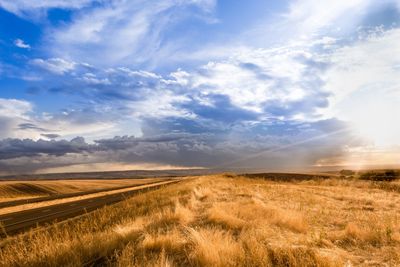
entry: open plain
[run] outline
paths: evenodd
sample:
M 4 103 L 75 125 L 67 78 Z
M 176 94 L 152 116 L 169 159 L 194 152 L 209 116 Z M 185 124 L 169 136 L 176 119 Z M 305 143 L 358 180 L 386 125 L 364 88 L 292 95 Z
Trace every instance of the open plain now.
M 1 241 L 0 266 L 396 266 L 400 264 L 400 198 L 398 182 L 379 182 L 347 178 L 312 176 L 297 179 L 271 180 L 266 176 L 256 176 L 246 177 L 229 174 L 194 177 L 148 192 L 136 195 L 124 201 L 66 221 L 62 223 L 39 228 L 16 236 L 5 238 Z

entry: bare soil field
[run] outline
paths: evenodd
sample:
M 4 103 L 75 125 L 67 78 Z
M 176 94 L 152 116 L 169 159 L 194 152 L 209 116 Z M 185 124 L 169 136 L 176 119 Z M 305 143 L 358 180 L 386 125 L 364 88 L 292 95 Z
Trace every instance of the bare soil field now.
M 27 181 L 38 180 L 86 180 L 93 179 L 97 180 L 104 179 L 130 179 L 135 178 L 135 179 L 155 177 L 165 177 L 199 175 L 204 175 L 213 173 L 217 172 L 215 170 L 201 169 L 175 169 L 173 170 L 142 170 L 120 171 L 112 171 L 90 172 L 57 173 L 37 174 L 21 174 L 4 176 L 0 176 L 0 180 L 9 180 L 22 181 L 29 180 Z
M 0 215 L 32 209 L 40 208 L 58 204 L 68 203 L 80 200 L 88 199 L 98 197 L 103 197 L 108 195 L 112 195 L 116 193 L 122 193 L 131 191 L 132 189 L 154 183 L 167 181 L 170 179 L 163 178 L 159 179 L 157 178 L 149 179 L 132 180 L 127 183 L 123 183 L 123 186 L 114 187 L 99 188 L 101 189 L 98 193 L 93 190 L 88 190 L 84 191 L 80 194 L 76 195 L 66 194 L 57 195 L 52 199 L 29 203 L 24 203 L 2 207 L 1 204 L 9 204 L 5 202 L 0 203 Z M 37 199 L 35 198 L 29 198 L 28 201 Z
M 93 180 L 60 180 L 16 181 L 0 181 L 0 202 L 13 200 L 47 196 L 75 193 L 95 190 L 108 189 L 125 186 L 133 185 L 160 180 L 159 178 L 148 178 L 144 179 L 115 179 Z
M 118 204 L 106 207 L 78 218 L 66 222 L 5 239 L 0 242 L 0 266 L 215 266 L 400 266 L 400 196 L 397 182 L 380 182 L 352 179 L 314 179 L 300 180 L 286 179 L 282 181 L 265 179 L 256 176 L 251 178 L 233 175 L 208 175 L 190 179 L 150 192 L 135 196 Z

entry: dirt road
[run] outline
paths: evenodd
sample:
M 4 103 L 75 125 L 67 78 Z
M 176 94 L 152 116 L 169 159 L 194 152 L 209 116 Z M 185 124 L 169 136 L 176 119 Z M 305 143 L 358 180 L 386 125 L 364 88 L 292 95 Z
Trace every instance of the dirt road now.
M 132 190 L 118 193 L 101 196 L 65 203 L 48 206 L 0 215 L 0 225 L 2 225 L 2 232 L 0 236 L 11 235 L 21 232 L 36 226 L 58 221 L 60 221 L 92 211 L 107 205 L 110 205 L 121 201 L 133 195 L 147 191 L 156 189 L 169 184 L 178 182 L 180 181 L 176 179 L 143 185 L 133 186 Z

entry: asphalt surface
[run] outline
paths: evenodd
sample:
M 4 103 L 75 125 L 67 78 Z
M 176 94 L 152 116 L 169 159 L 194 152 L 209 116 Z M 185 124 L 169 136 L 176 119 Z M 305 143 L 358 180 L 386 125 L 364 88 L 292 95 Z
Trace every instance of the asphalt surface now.
M 154 190 L 166 185 L 179 182 L 179 180 L 171 180 L 167 181 L 132 187 L 132 190 L 106 195 L 80 200 L 66 203 L 58 204 L 6 214 L 0 216 L 0 221 L 1 229 L 0 237 L 3 237 L 16 234 L 37 226 L 49 223 L 59 222 L 63 220 L 87 213 L 105 206 L 113 204 L 121 201 L 136 194 L 152 190 Z

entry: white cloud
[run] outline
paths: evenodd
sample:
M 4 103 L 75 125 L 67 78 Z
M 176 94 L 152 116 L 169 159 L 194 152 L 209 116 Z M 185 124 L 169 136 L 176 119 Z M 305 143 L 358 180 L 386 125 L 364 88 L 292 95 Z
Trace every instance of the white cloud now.
M 398 114 L 400 114 L 400 71 L 398 67 L 400 63 L 400 29 L 395 29 L 383 31 L 377 28 L 377 32 L 365 37 L 354 43 L 336 50 L 332 55 L 332 66 L 326 74 L 326 89 L 334 93 L 331 100 L 332 108 L 327 110 L 328 114 L 351 122 L 355 129 L 364 137 L 369 139 L 376 145 L 383 146 L 400 145 L 400 127 L 398 123 Z
M 32 111 L 33 106 L 32 105 L 32 104 L 26 101 L 14 99 L 8 99 L 0 98 L 0 115 L 9 117 L 13 116 L 22 118 L 26 118 L 26 114 Z
M 86 83 L 94 85 L 110 85 L 111 83 L 108 78 L 100 78 L 96 77 L 96 75 L 92 73 L 85 73 L 80 79 Z
M 160 119 L 169 117 L 194 118 L 194 115 L 190 112 L 178 106 L 180 105 L 189 102 L 188 96 L 175 94 L 171 91 L 167 90 L 149 90 L 143 94 L 143 99 L 137 101 L 133 101 L 128 104 L 128 106 L 131 110 L 133 116 L 137 118 L 155 118 Z
M 163 82 L 167 84 L 177 84 L 183 86 L 185 86 L 189 84 L 190 74 L 187 72 L 181 69 L 178 69 L 177 71 L 170 73 L 170 76 L 174 79 L 170 80 L 165 80 L 164 78 Z
M 330 1 L 308 0 L 297 0 L 290 3 L 289 12 L 283 16 L 286 18 L 284 23 L 291 26 L 296 25 L 296 28 L 300 36 L 318 33 L 318 31 L 326 27 L 347 27 L 349 26 L 354 27 L 354 25 L 357 21 L 361 20 L 367 9 L 370 5 L 372 1 L 370 0 L 342 0 Z
M 133 77 L 138 76 L 144 78 L 156 79 L 160 79 L 161 77 L 162 76 L 158 75 L 155 73 L 147 71 L 140 70 L 138 71 L 134 71 L 130 69 L 125 67 L 120 67 L 122 68 L 118 68 L 118 70 L 124 73 L 129 74 L 127 75 Z
M 115 121 L 95 121 L 83 123 L 78 123 L 67 119 L 66 117 L 64 121 L 62 118 L 55 118 L 47 121 L 42 120 L 38 123 L 44 127 L 49 127 L 52 133 L 56 133 L 64 138 L 73 138 L 77 136 L 85 136 L 88 140 L 92 140 L 98 138 L 104 138 L 105 136 L 109 136 L 118 132 L 118 127 Z M 81 116 L 85 116 L 84 112 Z
M 37 58 L 30 61 L 31 64 L 39 67 L 49 71 L 53 73 L 61 75 L 74 69 L 76 65 L 76 63 L 72 61 L 70 61 L 60 58 L 51 58 L 46 60 Z
M 18 48 L 29 49 L 32 47 L 30 45 L 26 43 L 21 39 L 16 39 L 14 42 L 15 46 L 20 47 Z
M 46 11 L 47 9 L 54 8 L 74 9 L 78 9 L 87 6 L 93 2 L 99 2 L 96 0 L 43 0 L 39 1 L 23 0 L 15 0 L 11 1 L 7 0 L 0 0 L 0 7 L 19 16 L 29 17 L 29 15 L 40 16 L 42 12 Z
M 30 114 L 33 109 L 33 105 L 29 102 L 21 100 L 0 98 L 0 138 L 13 137 L 29 137 L 29 135 L 25 135 L 21 133 L 21 132 L 17 130 L 19 124 L 29 121 Z
M 176 0 L 148 1 L 136 0 L 134 1 L 114 1 L 109 4 L 100 5 L 90 10 L 86 10 L 74 16 L 71 23 L 63 27 L 51 30 L 48 39 L 48 43 L 52 48 L 52 53 L 57 56 L 66 55 L 78 61 L 85 61 L 102 65 L 111 65 L 125 63 L 133 64 L 146 62 L 150 60 L 157 59 L 156 54 L 162 56 L 166 47 L 179 45 L 177 41 L 166 45 L 165 34 L 175 22 L 189 15 L 187 7 L 196 5 L 204 12 L 209 13 L 215 5 L 215 0 L 196 0 L 188 1 Z
M 210 94 L 215 94 L 228 96 L 232 104 L 240 108 L 268 116 L 274 117 L 266 111 L 270 105 L 283 109 L 289 109 L 292 104 L 311 97 L 315 98 L 316 103 L 320 100 L 317 95 L 321 90 L 318 86 L 319 81 L 318 68 L 312 64 L 325 64 L 324 59 L 317 54 L 312 52 L 312 48 L 304 44 L 296 46 L 286 46 L 270 49 L 243 50 L 226 60 L 215 62 L 210 62 L 202 67 L 196 72 L 189 73 L 179 70 L 171 75 L 177 83 L 191 88 L 192 92 L 197 92 L 206 98 Z M 289 111 L 286 118 L 297 116 L 303 112 L 307 113 L 306 119 L 310 119 L 315 115 L 312 101 L 309 101 L 311 112 L 298 107 L 297 114 L 293 114 Z M 309 78 L 309 74 L 315 75 Z
M 288 2 L 287 10 L 281 13 L 266 17 L 258 25 L 239 35 L 233 41 L 252 46 L 264 47 L 267 46 L 286 45 L 292 42 L 305 41 L 312 42 L 324 36 L 327 36 L 340 39 L 350 37 L 356 32 L 359 27 L 369 23 L 366 19 L 372 14 L 376 15 L 378 12 L 383 11 L 388 7 L 400 9 L 400 0 L 384 0 L 380 1 L 368 0 L 342 0 L 332 1 L 310 0 L 293 0 Z

